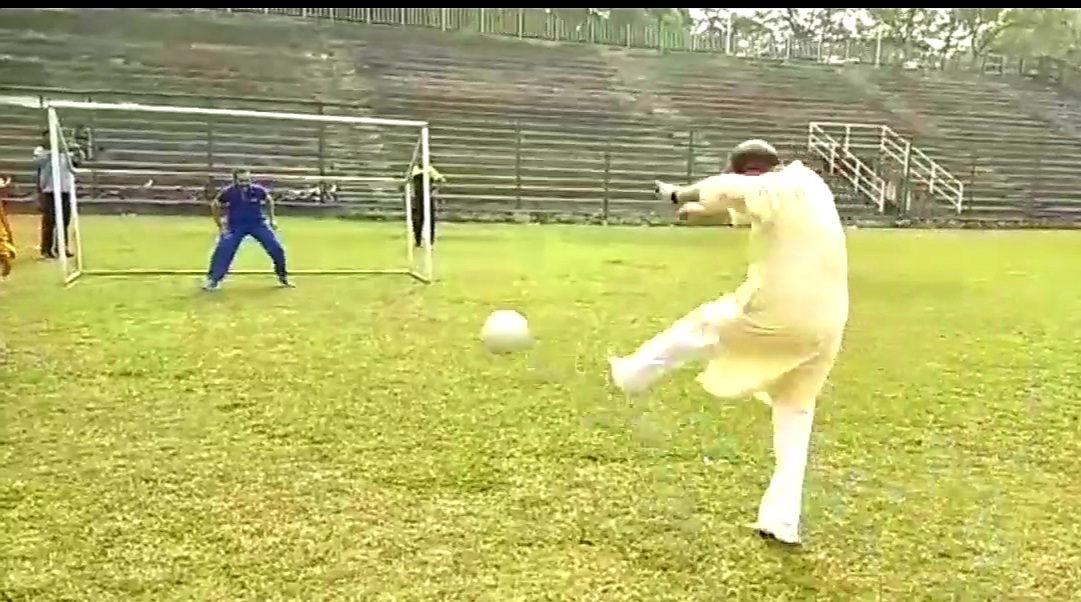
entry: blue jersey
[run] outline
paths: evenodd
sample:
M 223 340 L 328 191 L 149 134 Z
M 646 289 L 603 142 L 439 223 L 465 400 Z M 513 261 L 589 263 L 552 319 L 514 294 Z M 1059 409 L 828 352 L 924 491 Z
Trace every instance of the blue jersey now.
M 254 225 L 266 221 L 265 208 L 269 194 L 264 187 L 254 184 L 244 186 L 233 184 L 222 190 L 218 197 L 219 203 L 224 207 L 227 224 L 231 227 L 239 225 Z

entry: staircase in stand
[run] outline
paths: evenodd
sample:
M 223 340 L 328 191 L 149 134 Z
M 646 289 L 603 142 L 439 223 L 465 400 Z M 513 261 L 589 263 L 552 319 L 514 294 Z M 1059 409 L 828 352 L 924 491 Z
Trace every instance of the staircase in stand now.
M 903 213 L 911 213 L 915 193 L 919 193 L 932 200 L 947 206 L 959 214 L 963 212 L 965 187 L 960 180 L 908 140 L 886 125 L 851 123 L 810 122 L 808 135 L 809 147 L 818 146 L 817 154 L 828 159 L 823 153 L 828 151 L 841 160 L 851 162 L 850 156 L 856 158 L 860 166 L 867 167 L 866 159 L 859 159 L 872 153 L 876 155 L 878 168 L 870 170 L 884 183 L 880 206 L 883 210 L 887 202 L 895 204 Z M 858 171 L 852 175 L 841 174 L 851 178 L 864 176 Z M 833 144 L 840 146 L 837 150 L 829 150 Z M 877 198 L 871 195 L 872 202 Z
M 881 213 L 885 211 L 888 189 L 886 181 L 872 168 L 851 151 L 848 145 L 838 140 L 828 133 L 815 122 L 809 124 L 808 139 L 808 150 L 824 160 L 828 173 L 840 176 L 847 180 L 857 192 L 866 197 Z

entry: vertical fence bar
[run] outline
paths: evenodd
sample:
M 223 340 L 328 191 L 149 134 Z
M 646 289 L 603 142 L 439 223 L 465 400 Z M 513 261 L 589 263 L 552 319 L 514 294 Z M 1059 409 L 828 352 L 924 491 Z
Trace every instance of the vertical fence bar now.
M 522 198 L 522 148 L 523 138 L 520 121 L 515 121 L 514 132 L 515 136 L 514 157 L 515 189 L 515 194 L 516 210 L 521 210 L 523 205 Z
M 606 138 L 603 156 L 603 185 L 602 208 L 602 217 L 605 224 L 608 223 L 610 215 L 610 194 L 611 172 L 611 138 Z
M 325 122 L 320 122 L 318 127 L 317 140 L 317 153 L 318 171 L 320 176 L 320 180 L 318 188 L 318 198 L 320 203 L 326 203 L 325 193 L 326 189 L 325 182 L 327 158 L 326 157 L 326 126 Z M 317 111 L 319 115 L 325 115 L 325 106 L 322 102 L 317 105 Z
M 96 117 L 97 111 L 90 111 L 89 121 L 90 137 L 89 144 L 91 147 L 88 151 L 86 158 L 92 162 L 95 154 L 95 149 L 93 148 L 96 144 L 96 140 L 98 140 L 96 122 Z M 97 169 L 92 169 L 90 173 L 91 175 L 91 198 L 97 198 L 99 193 Z M 93 97 L 89 95 L 85 98 L 89 102 L 93 102 Z
M 695 171 L 694 167 L 695 157 L 695 129 L 690 129 L 688 135 L 688 143 L 686 171 L 687 183 L 693 182 L 694 173 Z
M 208 174 L 212 173 L 215 162 L 215 148 L 214 115 L 207 115 L 206 129 L 206 161 Z

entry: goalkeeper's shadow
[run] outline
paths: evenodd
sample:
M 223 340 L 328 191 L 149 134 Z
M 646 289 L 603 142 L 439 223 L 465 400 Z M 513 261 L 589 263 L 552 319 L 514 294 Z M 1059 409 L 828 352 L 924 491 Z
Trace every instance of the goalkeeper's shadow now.
M 216 303 L 227 302 L 239 299 L 261 299 L 279 295 L 289 294 L 292 290 L 277 285 L 257 284 L 235 284 L 225 289 L 214 291 L 208 291 L 199 287 L 176 294 L 173 298 L 179 301 L 186 301 L 206 299 L 207 301 Z

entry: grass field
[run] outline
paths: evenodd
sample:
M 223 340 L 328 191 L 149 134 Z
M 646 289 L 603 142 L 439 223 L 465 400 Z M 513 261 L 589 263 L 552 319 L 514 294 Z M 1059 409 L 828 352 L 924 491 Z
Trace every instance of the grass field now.
M 446 225 L 438 242 L 438 283 L 426 287 L 406 278 L 298 278 L 296 290 L 277 290 L 271 276 L 235 278 L 217 295 L 199 294 L 196 278 L 88 279 L 64 291 L 50 265 L 28 258 L 0 289 L 0 333 L 6 345 L 0 408 L 0 601 L 383 600 L 682 600 L 1068 600 L 1081 588 L 1080 441 L 1077 347 L 1081 325 L 1081 245 L 1075 233 L 853 231 L 850 240 L 853 310 L 846 348 L 819 411 L 808 482 L 803 549 L 793 552 L 768 546 L 746 531 L 770 472 L 768 410 L 758 402 L 719 403 L 703 395 L 687 370 L 642 400 L 629 400 L 607 387 L 604 358 L 610 349 L 626 351 L 688 309 L 740 281 L 744 233 L 728 230 Z M 87 218 L 87 260 L 96 265 L 202 267 L 209 251 L 204 219 Z M 381 266 L 405 252 L 398 228 L 343 222 L 288 222 L 282 230 L 297 267 Z M 486 314 L 499 306 L 527 313 L 542 344 L 526 357 L 495 358 L 479 349 L 474 336 Z M 265 261 L 253 246 L 241 261 L 258 266 Z

